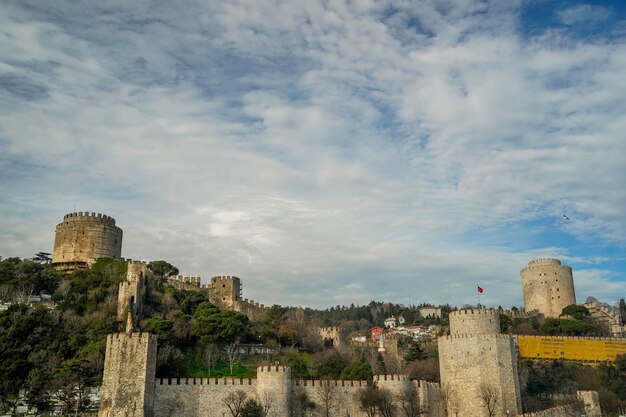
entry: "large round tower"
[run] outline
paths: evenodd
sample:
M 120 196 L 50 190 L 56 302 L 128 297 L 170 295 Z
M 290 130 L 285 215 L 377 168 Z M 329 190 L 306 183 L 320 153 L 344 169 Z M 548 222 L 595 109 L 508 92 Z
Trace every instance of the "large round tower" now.
M 65 215 L 62 222 L 56 226 L 55 239 L 52 262 L 58 269 L 71 270 L 84 267 L 93 263 L 99 258 L 106 257 L 117 259 L 121 258 L 122 237 L 123 233 L 121 229 L 115 225 L 115 219 L 109 216 L 98 213 L 78 212 Z
M 502 417 L 521 413 L 521 400 L 514 341 L 510 335 L 500 334 L 499 310 L 490 309 L 465 309 L 449 313 L 450 335 L 438 339 L 441 382 L 447 405 L 447 416 L 452 417 L 470 416 L 477 417 L 497 416 Z
M 525 311 L 537 310 L 546 317 L 558 317 L 562 312 L 563 308 L 576 303 L 575 293 L 572 272 L 572 268 L 561 264 L 560 260 L 556 259 L 538 259 L 529 261 L 528 266 L 520 271 L 523 292 Z

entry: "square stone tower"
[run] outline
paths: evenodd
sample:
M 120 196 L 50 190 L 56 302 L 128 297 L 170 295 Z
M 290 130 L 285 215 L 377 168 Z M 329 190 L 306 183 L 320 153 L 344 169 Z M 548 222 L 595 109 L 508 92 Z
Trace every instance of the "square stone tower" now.
M 131 333 L 108 334 L 100 406 L 98 417 L 152 417 L 154 413 L 154 401 L 157 339 L 155 335 L 144 333 Z
M 517 366 L 515 343 L 511 336 L 500 334 L 499 311 L 492 309 L 465 309 L 449 313 L 450 335 L 438 339 L 441 381 L 447 404 L 448 417 L 485 417 L 489 416 L 504 417 L 521 414 L 521 398 Z

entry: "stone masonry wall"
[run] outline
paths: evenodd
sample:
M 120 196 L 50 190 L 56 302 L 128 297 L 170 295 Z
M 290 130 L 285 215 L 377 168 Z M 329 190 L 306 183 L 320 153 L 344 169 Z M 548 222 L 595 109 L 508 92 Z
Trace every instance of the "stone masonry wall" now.
M 447 395 L 449 416 L 488 416 L 485 404 L 484 391 L 495 397 L 498 404 L 496 416 L 506 416 L 505 410 L 508 409 L 514 414 L 521 412 L 521 401 L 514 341 L 509 335 L 463 335 L 443 337 L 439 339 L 439 349 L 441 380 L 442 385 Z
M 242 390 L 248 398 L 252 398 L 269 407 L 268 417 L 288 417 L 292 414 L 296 395 L 304 393 L 315 406 L 311 416 L 325 416 L 327 403 L 331 417 L 344 417 L 349 415 L 355 417 L 367 417 L 365 412 L 360 409 L 358 394 L 367 387 L 367 381 L 307 380 L 291 381 L 288 368 L 280 366 L 258 368 L 257 379 L 219 378 L 171 378 L 157 379 L 155 387 L 155 417 L 221 417 L 231 414 L 226 404 L 228 395 Z M 439 384 L 422 381 L 410 381 L 405 375 L 380 375 L 375 377 L 379 386 L 392 392 L 395 403 L 399 406 L 399 396 L 406 385 L 414 389 L 423 405 L 424 416 L 441 417 L 443 408 L 438 406 L 439 392 Z
M 80 212 L 65 215 L 62 223 L 56 225 L 55 239 L 52 262 L 60 266 L 81 263 L 91 264 L 100 257 L 121 258 L 122 237 L 123 233 L 121 229 L 115 225 L 115 218 L 97 213 Z
M 563 308 L 576 303 L 572 271 L 571 267 L 562 265 L 558 259 L 539 259 L 529 261 L 528 266 L 520 271 L 524 301 L 525 311 L 537 310 L 546 317 L 558 317 L 561 313 Z

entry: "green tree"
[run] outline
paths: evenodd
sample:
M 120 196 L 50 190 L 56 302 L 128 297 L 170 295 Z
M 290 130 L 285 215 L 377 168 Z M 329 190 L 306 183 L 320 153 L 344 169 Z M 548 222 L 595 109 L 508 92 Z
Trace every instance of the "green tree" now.
M 156 275 L 160 277 L 166 277 L 179 274 L 178 268 L 167 262 L 163 260 L 156 260 L 158 261 L 153 261 L 148 264 L 148 269 Z
M 319 378 L 328 379 L 338 379 L 346 366 L 346 362 L 338 354 L 334 354 L 321 363 L 318 369 Z
M 499 314 L 500 320 L 500 330 L 502 333 L 506 333 L 510 330 L 509 329 L 513 324 L 513 320 L 506 314 Z
M 350 380 L 363 380 L 372 381 L 373 377 L 373 372 L 371 366 L 368 362 L 363 359 L 361 359 L 350 364 L 344 369 L 340 376 L 341 379 Z
M 578 320 L 549 318 L 545 320 L 544 324 L 542 325 L 540 329 L 542 333 L 552 335 L 562 335 L 575 336 L 592 335 L 597 332 L 597 328 L 591 324 Z
M 428 358 L 428 354 L 423 348 L 421 342 L 412 342 L 404 356 L 405 361 L 411 362 Z
M 46 264 L 50 263 L 52 259 L 51 254 L 52 253 L 44 252 L 37 252 L 32 259 L 35 262 Z
M 160 317 L 153 317 L 146 319 L 143 323 L 143 331 L 157 335 L 160 344 L 161 343 L 171 341 L 173 334 L 173 324 L 171 321 L 164 319 Z
M 590 312 L 586 307 L 579 305 L 573 304 L 566 307 L 562 309 L 562 314 L 570 316 L 578 320 L 584 321 L 590 317 Z
M 297 379 L 301 379 L 305 380 L 310 378 L 309 369 L 309 357 L 306 353 L 293 353 L 288 355 L 287 359 L 287 363 L 291 369 L 292 378 Z

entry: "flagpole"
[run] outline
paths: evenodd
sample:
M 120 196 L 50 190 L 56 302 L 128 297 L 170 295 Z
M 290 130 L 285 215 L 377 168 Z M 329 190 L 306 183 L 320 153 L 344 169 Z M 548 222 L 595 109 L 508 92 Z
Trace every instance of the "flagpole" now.
M 480 287 L 478 283 L 477 283 L 476 287 L 477 295 L 477 308 L 480 308 L 480 291 L 477 289 Z

